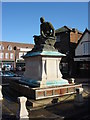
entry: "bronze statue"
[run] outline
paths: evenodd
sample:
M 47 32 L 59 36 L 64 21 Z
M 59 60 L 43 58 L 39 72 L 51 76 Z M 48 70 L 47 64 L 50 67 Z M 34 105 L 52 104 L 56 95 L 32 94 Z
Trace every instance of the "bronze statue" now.
M 52 39 L 54 43 L 55 39 L 55 30 L 53 26 L 50 22 L 45 22 L 44 18 L 42 16 L 40 19 L 41 24 L 40 27 L 40 36 L 36 36 L 36 35 L 33 36 L 34 38 L 35 45 L 46 44 L 49 44 L 51 42 L 48 43 L 48 41 L 52 41 Z
M 49 22 L 45 22 L 44 18 L 42 16 L 40 19 L 41 24 L 40 27 L 40 32 L 41 36 L 45 38 L 50 37 L 55 37 L 55 31 L 53 25 Z

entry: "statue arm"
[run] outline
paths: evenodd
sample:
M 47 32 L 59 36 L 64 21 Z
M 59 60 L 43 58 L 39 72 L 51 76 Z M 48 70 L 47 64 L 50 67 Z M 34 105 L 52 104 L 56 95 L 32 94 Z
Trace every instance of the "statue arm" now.
M 55 30 L 52 24 L 49 22 L 49 25 L 52 31 L 52 35 L 55 36 Z
M 55 30 L 53 26 L 51 24 L 52 34 L 54 37 L 55 35 Z
M 46 37 L 42 29 L 42 25 L 40 25 L 40 32 L 41 36 Z

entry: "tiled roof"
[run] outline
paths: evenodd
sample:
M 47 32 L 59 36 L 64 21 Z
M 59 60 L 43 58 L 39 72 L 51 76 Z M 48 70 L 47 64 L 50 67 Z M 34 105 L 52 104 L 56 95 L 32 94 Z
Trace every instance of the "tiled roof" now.
M 80 42 L 87 31 L 90 35 L 90 30 L 88 30 L 87 27 L 78 41 L 76 48 Z
M 20 47 L 25 48 L 23 47 L 28 47 L 33 48 L 34 46 L 34 44 L 26 43 L 13 42 L 4 41 L 0 41 L 0 44 L 2 44 L 6 46 L 10 45 Z
M 67 26 L 64 26 L 60 28 L 55 30 L 56 34 L 62 32 L 66 32 L 69 31 L 67 32 L 72 31 L 75 29 L 77 31 L 79 31 L 77 32 L 82 34 L 82 32 L 75 28 L 71 28 Z
M 57 28 L 55 32 L 58 33 L 62 32 L 71 31 L 68 29 L 64 26 L 62 27 L 58 29 Z

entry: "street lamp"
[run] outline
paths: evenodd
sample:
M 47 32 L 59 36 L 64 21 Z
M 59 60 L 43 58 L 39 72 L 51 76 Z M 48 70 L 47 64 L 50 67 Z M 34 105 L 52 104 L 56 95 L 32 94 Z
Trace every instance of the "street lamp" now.
M 15 56 L 14 67 L 15 69 L 16 67 L 16 52 L 17 48 L 18 47 L 14 46 Z

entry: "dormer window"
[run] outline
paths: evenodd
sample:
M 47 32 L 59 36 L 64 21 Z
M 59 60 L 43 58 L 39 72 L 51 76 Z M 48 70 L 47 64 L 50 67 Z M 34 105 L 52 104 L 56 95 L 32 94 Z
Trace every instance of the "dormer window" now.
M 1 43 L 0 48 L 0 50 L 4 50 L 4 47 Z
M 12 46 L 10 44 L 8 47 L 9 52 L 10 51 L 12 50 Z

